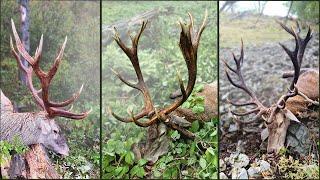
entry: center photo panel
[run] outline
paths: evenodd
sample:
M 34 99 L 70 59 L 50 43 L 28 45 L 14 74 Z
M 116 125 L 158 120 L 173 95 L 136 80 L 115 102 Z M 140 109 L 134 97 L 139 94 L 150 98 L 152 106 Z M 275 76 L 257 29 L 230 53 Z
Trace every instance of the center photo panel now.
M 102 128 L 102 168 L 101 175 L 102 179 L 127 178 L 162 178 L 166 179 L 189 178 L 202 178 L 218 179 L 218 97 L 217 76 L 218 72 L 217 53 L 217 2 L 166 2 L 162 1 L 156 2 L 146 1 L 140 2 L 102 1 L 102 8 Z

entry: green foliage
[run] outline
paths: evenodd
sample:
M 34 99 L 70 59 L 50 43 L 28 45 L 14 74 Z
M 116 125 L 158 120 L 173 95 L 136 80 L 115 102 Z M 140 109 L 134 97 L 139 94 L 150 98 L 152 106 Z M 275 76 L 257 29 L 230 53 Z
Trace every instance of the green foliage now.
M 136 139 L 130 138 L 125 141 L 121 139 L 125 138 L 121 134 L 121 132 L 116 132 L 111 135 L 112 138 L 107 141 L 106 144 L 103 144 L 103 165 L 102 163 L 103 171 L 102 178 L 107 179 L 115 178 L 118 179 L 123 179 L 134 178 L 136 177 L 141 178 L 145 175 L 144 166 L 147 162 L 146 160 L 142 159 L 138 161 L 135 160 L 134 154 L 131 150 L 132 145 L 140 140 L 144 133 L 139 133 L 136 137 Z
M 292 13 L 297 15 L 300 19 L 310 22 L 318 23 L 319 21 L 319 1 L 294 1 L 292 5 Z M 291 2 L 287 2 L 286 5 L 289 6 Z
M 21 142 L 21 139 L 16 136 L 15 136 L 12 142 L 5 141 L 1 140 L 0 143 L 0 164 L 1 166 L 5 163 L 9 161 L 11 159 L 11 155 L 12 153 L 21 154 L 25 153 L 28 149 L 28 147 L 23 145 Z
M 306 161 L 302 162 L 298 160 L 294 160 L 292 156 L 287 157 L 283 155 L 284 156 L 281 156 L 279 161 L 277 165 L 277 168 L 281 177 L 281 178 L 288 179 L 319 179 L 319 167 L 317 163 L 315 162 L 308 162 Z
M 188 99 L 182 106 L 184 108 L 192 109 L 193 112 L 197 114 L 199 114 L 203 113 L 205 109 L 204 104 L 204 97 L 202 96 L 197 96 L 196 93 L 202 91 L 204 87 L 204 85 L 203 84 L 195 87 L 192 93 Z
M 202 179 L 206 178 L 215 179 L 217 178 L 218 166 L 218 146 L 217 127 L 218 119 L 213 119 L 209 122 L 201 124 L 197 121 L 193 122 L 190 130 L 195 133 L 196 137 L 195 141 L 182 139 L 177 131 L 171 131 L 169 134 L 173 141 L 170 145 L 170 149 L 168 153 L 160 158 L 155 165 L 152 171 L 153 176 L 152 178 L 176 179 L 179 178 L 197 178 Z

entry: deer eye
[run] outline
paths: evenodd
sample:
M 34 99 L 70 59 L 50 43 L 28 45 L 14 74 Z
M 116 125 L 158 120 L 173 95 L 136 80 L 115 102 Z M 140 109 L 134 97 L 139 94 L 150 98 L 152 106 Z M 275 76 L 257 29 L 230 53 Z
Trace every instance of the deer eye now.
M 54 133 L 57 134 L 58 134 L 58 131 L 57 130 L 53 130 Z

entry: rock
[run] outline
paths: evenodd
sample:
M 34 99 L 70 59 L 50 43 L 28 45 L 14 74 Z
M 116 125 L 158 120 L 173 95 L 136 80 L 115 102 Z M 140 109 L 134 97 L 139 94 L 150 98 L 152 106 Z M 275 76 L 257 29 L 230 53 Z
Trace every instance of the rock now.
M 260 167 L 250 167 L 247 172 L 250 179 L 251 178 L 260 176 Z
M 237 168 L 246 167 L 249 163 L 249 159 L 247 155 L 240 153 L 239 155 L 235 154 L 233 154 L 231 155 L 229 160 L 233 167 L 239 167 Z
M 219 175 L 219 179 L 228 179 L 228 177 L 222 172 L 220 172 Z
M 228 131 L 231 132 L 239 131 L 237 130 L 239 129 L 238 126 L 235 124 L 230 124 Z
M 248 174 L 245 168 L 238 168 L 236 167 L 231 170 L 232 178 L 233 179 L 248 179 Z
M 310 134 L 309 130 L 306 126 L 299 124 L 295 123 L 291 123 L 288 129 L 288 131 L 286 139 L 287 145 L 293 149 L 291 150 L 298 152 L 299 154 L 306 155 L 308 154 L 308 151 L 312 145 Z
M 220 171 L 224 171 L 226 168 L 226 164 L 225 163 L 221 158 L 219 161 Z
M 260 168 L 261 172 L 264 171 L 266 171 L 270 169 L 270 165 L 267 161 L 261 160 L 260 163 Z

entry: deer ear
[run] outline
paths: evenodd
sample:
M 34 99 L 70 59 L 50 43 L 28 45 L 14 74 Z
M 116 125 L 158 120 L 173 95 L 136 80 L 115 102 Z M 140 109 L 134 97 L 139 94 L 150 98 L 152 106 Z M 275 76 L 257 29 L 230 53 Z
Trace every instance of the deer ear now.
M 298 123 L 301 123 L 297 118 L 289 109 L 286 108 L 282 110 L 287 118 Z

